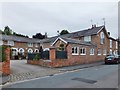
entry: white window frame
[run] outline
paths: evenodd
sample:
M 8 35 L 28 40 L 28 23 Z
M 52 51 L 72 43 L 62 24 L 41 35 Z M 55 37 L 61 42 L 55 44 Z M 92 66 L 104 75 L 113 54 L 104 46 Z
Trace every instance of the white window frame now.
M 28 47 L 33 47 L 33 43 L 28 43 Z
M 34 52 L 37 53 L 39 53 L 39 49 L 35 49 Z M 37 51 L 38 52 L 36 52 L 36 51 Z
M 18 55 L 18 48 L 11 48 L 12 52 L 12 56 Z M 14 51 L 13 52 L 13 50 L 14 50 Z
M 112 40 L 110 38 L 110 48 L 112 48 Z
M 35 47 L 38 47 L 38 43 L 35 43 Z
M 108 53 L 112 55 L 113 54 L 112 49 L 110 49 L 110 53 Z
M 47 48 L 44 48 L 43 51 L 49 51 L 51 49 Z
M 79 55 L 79 47 L 72 47 L 71 51 L 72 49 L 72 55 Z M 76 51 L 77 48 L 77 53 Z M 73 50 L 74 50 L 74 51 L 73 52 Z
M 19 54 L 20 52 L 23 56 L 25 51 L 23 48 L 20 48 L 19 50 Z M 22 49 L 22 53 L 21 51 Z
M 9 41 L 8 40 L 7 45 L 14 46 L 14 41 Z
M 101 49 L 98 49 L 97 53 L 98 55 L 101 55 Z M 100 50 L 100 51 L 99 50 Z M 99 52 L 100 52 L 100 53 Z
M 84 39 L 85 42 L 91 42 L 91 36 L 85 36 Z
M 90 48 L 90 55 L 94 55 L 94 48 Z
M 33 49 L 29 48 L 27 51 L 28 53 L 33 53 Z M 30 52 L 30 51 L 31 51 L 32 52 Z
M 104 36 L 104 32 L 101 32 L 100 35 L 100 43 L 103 44 L 104 44 L 104 39 L 105 41 L 104 37 L 105 38 Z
M 107 55 L 107 50 L 105 48 L 103 51 L 103 55 Z
M 86 48 L 82 47 L 84 48 L 80 48 L 80 55 L 86 55 Z M 83 51 L 83 50 L 85 50 L 84 54 Z M 82 49 L 82 53 L 81 51 Z

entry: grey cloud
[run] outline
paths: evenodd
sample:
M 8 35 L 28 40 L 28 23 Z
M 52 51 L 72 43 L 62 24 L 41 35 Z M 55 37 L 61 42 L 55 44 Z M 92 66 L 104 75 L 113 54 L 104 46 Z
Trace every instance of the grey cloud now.
M 58 30 L 67 29 L 72 32 L 78 30 L 79 30 L 90 27 L 91 25 L 90 19 L 91 20 L 92 18 L 93 22 L 93 23 L 97 23 L 100 25 L 104 24 L 103 23 L 102 19 L 103 17 L 106 18 L 106 26 L 109 32 L 110 30 L 111 32 L 113 37 L 116 37 L 116 33 L 118 33 L 117 24 L 117 18 L 118 20 L 117 11 L 117 3 L 88 3 L 90 2 L 82 3 L 78 3 L 74 2 L 72 3 L 68 3 L 64 2 L 60 3 L 50 2 L 52 3 L 47 2 L 43 3 L 14 3 L 10 2 L 12 3 L 3 3 L 2 12 L 3 23 L 1 27 L 4 27 L 5 25 L 9 25 L 13 30 L 19 33 L 31 35 L 35 34 L 37 32 L 41 32 L 43 33 L 48 32 L 48 35 L 51 36 L 56 35 L 57 33 L 56 31 Z

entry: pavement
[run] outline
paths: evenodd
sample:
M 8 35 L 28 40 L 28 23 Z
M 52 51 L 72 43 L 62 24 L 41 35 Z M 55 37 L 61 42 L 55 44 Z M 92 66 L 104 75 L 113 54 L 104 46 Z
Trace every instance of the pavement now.
M 62 71 L 71 71 L 84 68 L 92 67 L 102 65 L 104 65 L 104 61 L 100 61 L 96 62 L 89 64 L 76 65 L 74 66 L 62 67 L 58 70 Z
M 0 71 L 0 84 L 6 84 L 9 80 L 9 75 L 5 76 L 2 75 Z
M 4 76 L 0 77 L 0 80 L 2 80 L 2 82 L 0 82 L 0 84 L 6 84 L 7 82 L 11 83 L 20 81 L 24 81 L 25 80 L 37 78 L 47 76 L 51 76 L 55 74 L 62 73 L 67 71 L 71 71 L 79 69 L 91 67 L 101 65 L 105 64 L 104 63 L 102 60 L 102 62 L 98 62 L 90 64 L 79 65 L 66 67 L 56 68 L 52 68 L 42 67 L 40 66 L 27 64 L 27 61 L 25 60 L 11 60 L 10 64 L 11 62 L 10 68 L 11 66 L 11 74 L 8 76 Z

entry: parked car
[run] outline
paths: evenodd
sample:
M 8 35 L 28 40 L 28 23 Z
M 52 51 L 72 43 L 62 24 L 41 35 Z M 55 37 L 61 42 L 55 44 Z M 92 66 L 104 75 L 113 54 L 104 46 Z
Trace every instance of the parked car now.
M 108 55 L 106 56 L 104 62 L 105 60 L 105 64 L 115 63 L 119 63 L 120 61 L 120 55 L 114 55 L 116 56 L 112 55 Z

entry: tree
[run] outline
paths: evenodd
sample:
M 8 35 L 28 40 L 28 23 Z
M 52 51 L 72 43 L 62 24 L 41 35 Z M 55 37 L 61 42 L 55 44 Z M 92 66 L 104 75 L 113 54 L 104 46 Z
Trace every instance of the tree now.
M 60 33 L 60 35 L 68 34 L 70 33 L 66 30 L 62 30 Z
M 5 33 L 1 30 L 0 29 L 0 34 L 4 34 Z
M 12 35 L 12 30 L 7 26 L 5 26 L 4 31 L 5 34 L 8 35 Z
M 43 35 L 40 33 L 36 33 L 36 35 L 31 36 L 34 38 L 40 39 L 44 39 L 48 36 L 45 36 L 48 34 Z

